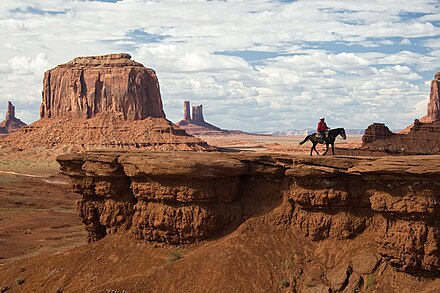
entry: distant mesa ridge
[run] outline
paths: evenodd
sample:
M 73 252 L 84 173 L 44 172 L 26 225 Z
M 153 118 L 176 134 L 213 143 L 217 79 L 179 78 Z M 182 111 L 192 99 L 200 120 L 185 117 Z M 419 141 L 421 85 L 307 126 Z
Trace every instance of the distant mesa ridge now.
M 25 126 L 27 125 L 19 119 L 15 117 L 15 107 L 9 100 L 8 102 L 8 106 L 6 114 L 6 119 L 1 122 L 0 123 L 0 134 L 5 135 L 12 133 Z

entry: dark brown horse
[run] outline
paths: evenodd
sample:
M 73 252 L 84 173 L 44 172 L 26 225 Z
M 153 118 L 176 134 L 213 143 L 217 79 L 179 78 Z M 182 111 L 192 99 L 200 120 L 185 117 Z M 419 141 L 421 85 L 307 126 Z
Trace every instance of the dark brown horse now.
M 314 149 L 318 156 L 319 155 L 318 151 L 316 149 L 316 145 L 319 143 L 323 144 L 324 142 L 326 145 L 326 150 L 323 154 L 323 157 L 327 153 L 329 149 L 329 145 L 331 145 L 332 149 L 332 153 L 334 156 L 334 143 L 337 136 L 340 134 L 343 139 L 346 139 L 345 129 L 343 128 L 335 128 L 337 129 L 332 129 L 328 132 L 325 142 L 322 136 L 316 133 L 311 134 L 306 137 L 303 141 L 298 144 L 303 145 L 306 141 L 310 140 L 313 144 L 311 148 L 310 155 L 311 157 Z

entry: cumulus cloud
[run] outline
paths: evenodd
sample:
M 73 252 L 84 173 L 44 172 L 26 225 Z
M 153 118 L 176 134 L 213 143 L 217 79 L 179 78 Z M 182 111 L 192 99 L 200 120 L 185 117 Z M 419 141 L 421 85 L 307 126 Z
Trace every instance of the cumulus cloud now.
M 0 2 L 0 42 L 3 53 L 0 57 L 1 103 L 9 99 L 17 100 L 17 113 L 23 113 L 29 120 L 38 118 L 38 102 L 41 97 L 42 72 L 58 64 L 67 62 L 77 56 L 124 52 L 131 53 L 134 59 L 156 70 L 160 81 L 165 110 L 168 118 L 177 121 L 182 117 L 182 100 L 191 100 L 196 104 L 204 104 L 207 120 L 224 128 L 239 128 L 247 130 L 314 127 L 316 117 L 326 114 L 330 124 L 362 128 L 375 121 L 387 122 L 393 128 L 403 128 L 418 116 L 426 103 L 429 88 L 426 84 L 438 68 L 440 7 L 433 0 L 422 0 L 402 2 L 373 0 L 366 2 L 324 0 L 310 1 L 300 0 L 291 2 L 259 0 L 243 1 L 163 1 L 121 0 L 114 3 L 95 1 L 56 0 L 51 1 L 18 0 Z

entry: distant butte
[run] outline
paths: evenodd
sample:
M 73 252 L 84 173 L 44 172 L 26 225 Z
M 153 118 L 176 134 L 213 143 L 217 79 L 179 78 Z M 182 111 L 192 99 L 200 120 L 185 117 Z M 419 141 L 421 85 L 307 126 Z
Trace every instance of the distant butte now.
M 203 114 L 203 105 L 194 106 L 193 105 L 191 109 L 190 101 L 184 101 L 184 115 L 182 120 L 177 123 L 178 126 L 186 131 L 188 134 L 197 136 L 210 135 L 254 135 L 238 130 L 225 130 L 211 124 L 205 121 Z
M 0 135 L 6 135 L 16 131 L 25 126 L 27 125 L 19 119 L 15 117 L 15 107 L 9 100 L 8 102 L 8 108 L 6 114 L 6 119 L 1 122 L 0 123 Z
M 210 134 L 216 134 L 227 133 L 220 128 L 208 123 L 204 120 L 203 111 L 203 105 L 193 106 L 192 109 L 192 114 L 190 111 L 191 107 L 190 105 L 190 101 L 184 101 L 184 115 L 183 120 L 179 121 L 177 125 L 185 130 L 189 134 L 193 135 Z
M 98 56 L 80 57 L 45 72 L 43 84 L 42 101 L 40 108 L 40 119 L 24 129 L 0 141 L 0 145 L 17 147 L 23 149 L 39 147 L 52 149 L 57 148 L 75 150 L 83 150 L 108 148 L 115 149 L 183 150 L 208 150 L 213 149 L 203 141 L 187 134 L 165 118 L 158 79 L 154 70 L 132 60 L 130 55 L 121 53 Z

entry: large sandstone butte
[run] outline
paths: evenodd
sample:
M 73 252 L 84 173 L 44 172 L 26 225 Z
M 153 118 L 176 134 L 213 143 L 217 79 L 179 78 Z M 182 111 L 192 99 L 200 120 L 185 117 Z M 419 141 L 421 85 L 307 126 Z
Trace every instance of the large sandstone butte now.
M 90 118 L 102 113 L 107 115 L 120 112 L 125 120 L 141 120 L 148 117 L 157 118 L 166 118 L 163 109 L 158 80 L 155 71 L 132 60 L 129 54 L 111 54 L 101 56 L 79 57 L 48 71 L 44 74 L 42 103 L 40 109 L 40 118 Z
M 5 120 L 1 121 L 0 124 L 0 135 L 3 134 L 3 135 L 12 133 L 25 126 L 27 125 L 19 119 L 15 117 L 15 107 L 9 100 L 8 102 L 8 108 L 6 114 Z
M 23 288 L 45 290 L 57 286 L 74 291 L 101 292 L 108 289 L 135 292 L 283 292 L 438 292 L 440 280 L 432 277 L 440 274 L 440 239 L 439 210 L 440 186 L 437 179 L 440 174 L 440 156 L 386 157 L 377 158 L 357 157 L 314 157 L 254 154 L 206 153 L 195 154 L 176 152 L 106 152 L 62 155 L 58 157 L 62 172 L 70 176 L 73 190 L 83 195 L 77 206 L 92 245 L 47 258 Z M 0 272 L 13 278 L 17 276 L 12 266 L 28 268 L 41 261 L 41 257 L 0 268 Z M 182 259 L 166 264 L 166 253 L 176 253 L 176 247 L 168 244 L 178 244 Z M 50 276 L 50 284 L 43 276 Z
M 373 151 L 384 151 L 388 153 L 413 155 L 422 154 L 440 154 L 440 97 L 439 93 L 440 87 L 440 72 L 437 72 L 431 82 L 429 102 L 427 108 L 427 115 L 419 119 L 415 119 L 413 124 L 398 133 L 392 133 L 384 123 L 374 123 L 367 128 L 363 137 L 363 144 L 362 148 Z
M 40 109 L 40 120 L 27 127 L 0 141 L 1 145 L 24 149 L 43 148 L 58 149 L 64 152 L 68 150 L 78 150 L 102 148 L 118 148 L 168 150 L 206 150 L 213 149 L 204 142 L 187 134 L 182 130 L 166 119 L 163 109 L 158 80 L 154 71 L 132 60 L 129 54 L 111 54 L 102 56 L 80 57 L 48 71 L 44 74 L 42 101 Z

